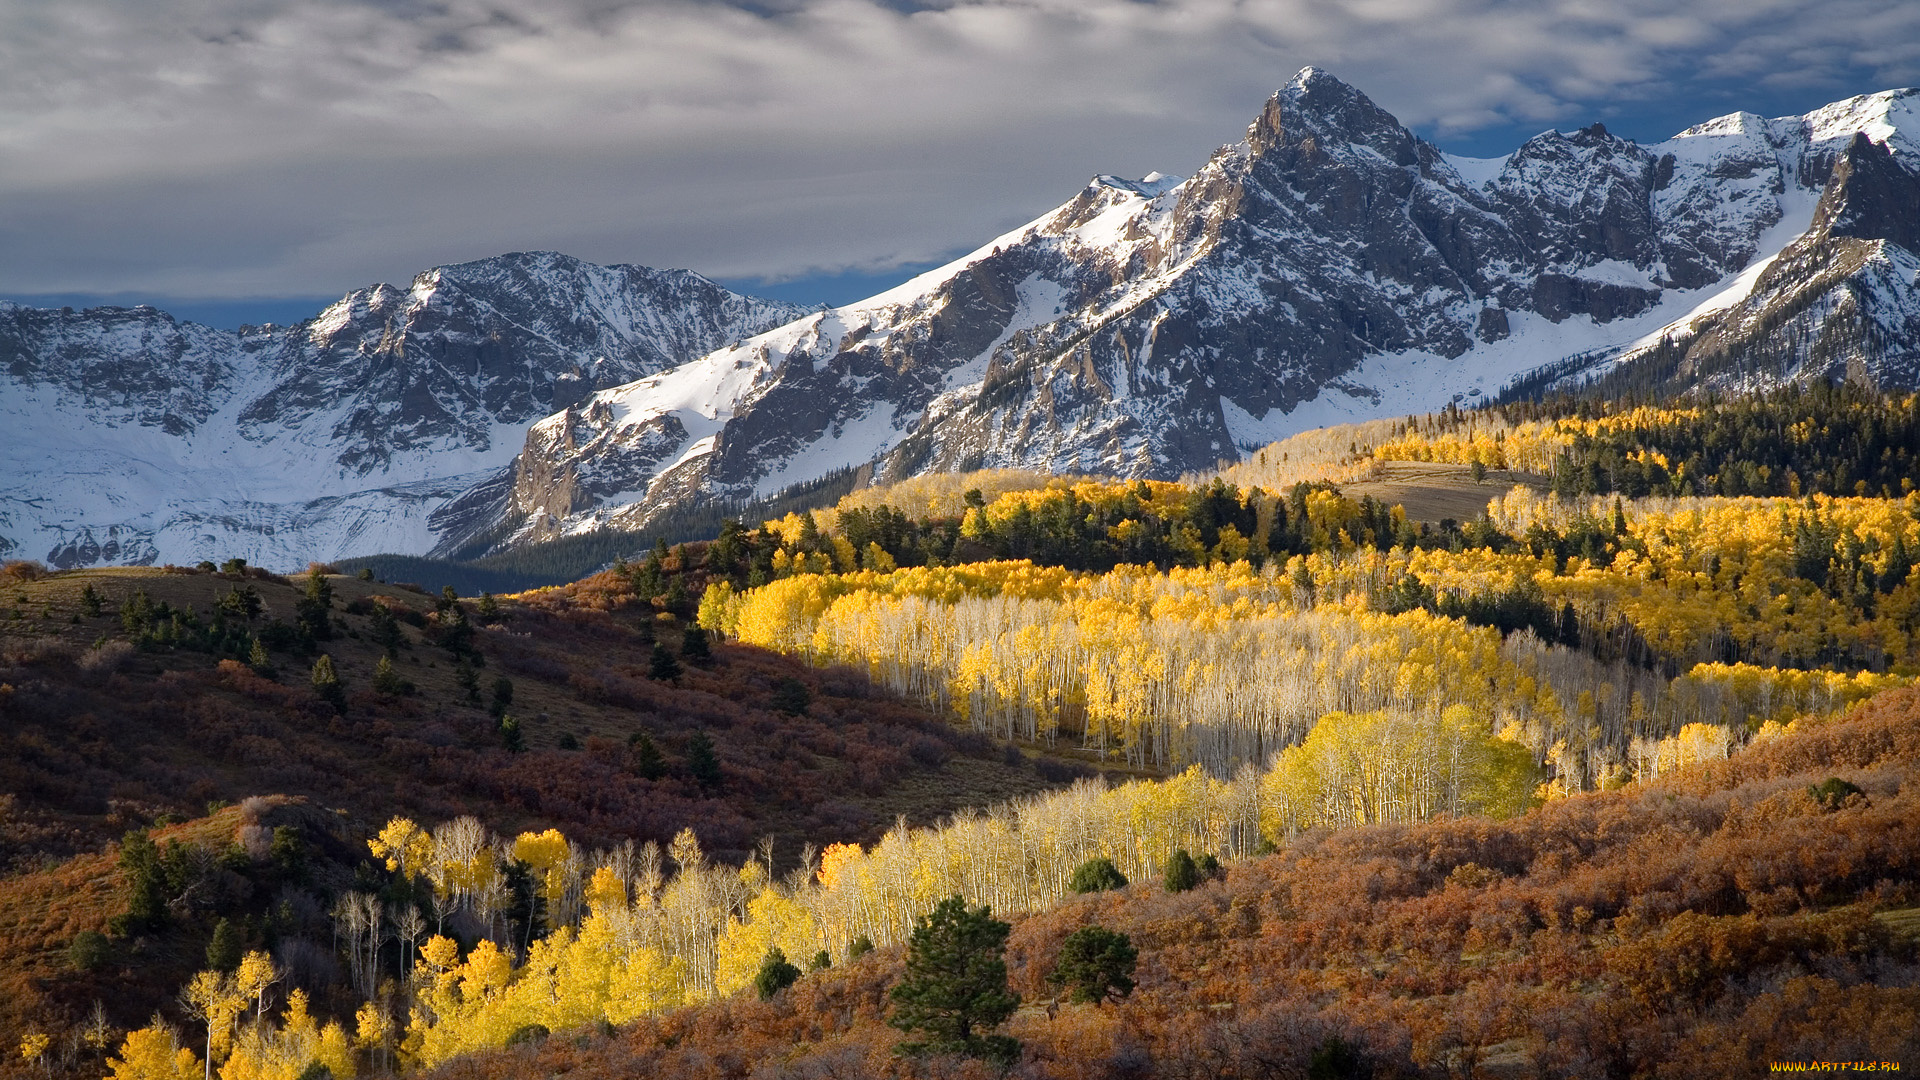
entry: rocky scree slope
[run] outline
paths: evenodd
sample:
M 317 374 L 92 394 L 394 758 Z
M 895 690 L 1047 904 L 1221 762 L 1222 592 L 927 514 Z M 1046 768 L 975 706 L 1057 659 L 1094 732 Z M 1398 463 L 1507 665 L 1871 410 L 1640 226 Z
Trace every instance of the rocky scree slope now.
M 862 302 L 813 314 L 685 364 L 587 397 L 533 426 L 515 463 L 461 500 L 470 522 L 490 522 L 501 547 L 607 526 L 641 529 L 697 499 L 750 500 L 851 467 L 881 481 L 929 471 L 1010 466 L 1163 478 L 1206 468 L 1304 428 L 1472 401 L 1542 367 L 1562 382 L 1635 366 L 1659 343 L 1684 333 L 1706 355 L 1740 356 L 1846 317 L 1881 328 L 1838 362 L 1780 366 L 1776 378 L 1809 377 L 1840 368 L 1889 385 L 1913 385 L 1916 348 L 1913 179 L 1916 91 L 1869 94 L 1797 118 L 1723 117 L 1646 147 L 1594 127 L 1537 135 L 1504 160 L 1455 158 L 1420 139 L 1353 87 L 1310 67 L 1272 97 L 1241 141 L 1219 149 L 1191 179 L 1098 177 L 1064 206 L 946 266 Z M 1702 360 L 1687 378 L 1706 381 L 1727 364 Z
M 0 480 L 0 556 L 42 558 L 57 566 L 241 557 L 279 565 L 379 551 L 426 551 L 437 539 L 430 513 L 511 461 L 530 422 L 605 388 L 677 366 L 718 347 L 793 319 L 801 308 L 737 295 L 691 272 L 595 265 L 552 253 L 520 253 L 428 270 L 403 289 L 383 284 L 357 290 L 299 326 L 247 327 L 231 333 L 177 320 L 152 308 L 44 311 L 0 302 L 0 451 L 9 466 Z

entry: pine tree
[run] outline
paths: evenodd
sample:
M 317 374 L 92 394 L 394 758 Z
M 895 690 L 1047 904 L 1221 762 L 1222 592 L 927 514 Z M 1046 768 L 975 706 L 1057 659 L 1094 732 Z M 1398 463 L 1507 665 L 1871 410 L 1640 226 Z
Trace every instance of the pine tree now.
M 130 830 L 124 836 L 120 847 L 119 868 L 127 889 L 128 899 L 126 913 L 116 918 L 115 934 L 134 933 L 159 926 L 164 922 L 167 914 L 164 877 L 160 865 L 160 855 L 157 847 L 144 830 Z
M 519 721 L 510 714 L 504 714 L 501 719 L 499 730 L 503 745 L 509 753 L 520 753 L 524 748 L 524 739 Z
M 398 675 L 389 656 L 382 654 L 377 663 L 372 685 L 376 692 L 389 697 L 401 696 L 412 693 L 414 688 L 412 683 Z
M 1098 1004 L 1110 997 L 1115 1000 L 1129 996 L 1135 985 L 1132 976 L 1136 966 L 1137 952 L 1126 934 L 1110 931 L 1096 925 L 1090 925 L 1075 931 L 1064 940 L 1057 966 L 1049 979 L 1053 984 L 1068 988 L 1073 1002 Z
M 220 614 L 241 619 L 250 623 L 264 611 L 264 603 L 257 589 L 249 584 L 243 588 L 236 585 L 222 596 L 216 610 Z
M 295 603 L 297 625 L 305 635 L 316 641 L 330 640 L 334 634 L 330 614 L 332 599 L 332 589 L 321 569 L 316 567 L 309 573 L 304 593 Z
M 397 656 L 397 650 L 405 642 L 405 638 L 393 613 L 385 604 L 374 602 L 369 617 L 372 641 L 383 649 L 388 659 Z
M 469 659 L 478 666 L 481 659 L 473 644 L 474 631 L 463 606 L 456 603 L 437 613 L 435 617 L 439 643 L 455 659 Z
M 689 626 L 683 634 L 680 652 L 681 656 L 690 662 L 698 663 L 709 659 L 711 655 L 707 631 L 700 626 Z
M 1199 884 L 1201 879 L 1198 868 L 1190 854 L 1184 849 L 1176 849 L 1166 864 L 1163 877 L 1163 883 L 1166 891 L 1170 893 L 1184 892 L 1190 890 Z
M 629 738 L 629 745 L 634 757 L 634 772 L 645 779 L 656 780 L 663 776 L 666 770 L 664 758 L 656 745 L 646 732 L 635 732 Z
M 310 683 L 317 696 L 333 705 L 337 711 L 344 713 L 346 709 L 346 701 L 344 688 L 336 672 L 331 656 L 323 653 L 315 662 L 310 677 Z
M 491 712 L 496 715 L 502 715 L 507 707 L 512 704 L 514 695 L 514 687 L 511 679 L 505 676 L 498 676 L 492 684 L 492 697 Z
M 97 618 L 102 614 L 103 604 L 103 599 L 90 582 L 83 587 L 80 599 L 83 612 L 87 617 Z
M 482 593 L 475 612 L 483 625 L 490 625 L 500 620 L 501 613 L 497 600 L 491 592 L 487 591 Z
M 146 632 L 150 627 L 154 619 L 154 609 L 151 601 L 144 589 L 137 589 L 122 605 L 120 612 L 123 628 L 131 635 L 137 636 Z
M 775 946 L 767 953 L 754 979 L 754 985 L 760 1000 L 767 1001 L 797 981 L 801 974 L 800 970 L 788 961 L 782 950 Z
M 249 650 L 248 664 L 255 673 L 263 677 L 272 678 L 275 672 L 270 656 L 261 638 L 255 637 Z
M 898 1044 L 900 1054 L 959 1053 L 1011 1063 L 1018 1056 L 1019 1044 L 1009 1037 L 984 1034 L 1013 1015 L 1020 999 L 1008 989 L 1004 950 L 1011 926 L 992 917 L 989 907 L 969 908 L 962 896 L 954 895 L 917 920 L 908 944 L 905 977 L 889 991 L 895 1009 L 888 1023 L 904 1031 L 924 1033 L 925 1039 Z
M 652 648 L 649 664 L 649 677 L 656 680 L 670 681 L 678 679 L 682 673 L 682 667 L 672 654 L 664 645 L 656 643 Z
M 639 569 L 633 573 L 633 587 L 638 597 L 644 601 L 650 601 L 664 589 L 664 561 L 667 556 L 667 549 L 662 538 Z
M 232 972 L 238 965 L 244 952 L 244 942 L 239 931 L 228 918 L 221 917 L 216 924 L 205 954 L 207 967 L 222 973 Z
M 870 937 L 863 933 L 851 940 L 848 947 L 848 957 L 849 961 L 855 960 L 872 951 L 875 947 Z
M 717 789 L 724 779 L 712 739 L 703 731 L 698 731 L 688 738 L 686 751 L 688 773 L 703 789 L 710 791 Z
M 1068 888 L 1077 895 L 1125 888 L 1129 882 L 1109 858 L 1103 856 L 1088 860 L 1076 867 L 1069 879 Z

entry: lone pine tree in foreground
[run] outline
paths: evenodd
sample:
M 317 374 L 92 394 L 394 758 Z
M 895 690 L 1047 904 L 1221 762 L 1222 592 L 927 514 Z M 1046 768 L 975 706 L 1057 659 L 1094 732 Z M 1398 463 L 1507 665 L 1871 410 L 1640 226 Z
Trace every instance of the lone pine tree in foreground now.
M 924 1033 L 926 1039 L 900 1043 L 896 1049 L 904 1054 L 959 1053 L 1010 1064 L 1019 1054 L 1019 1042 L 1007 1036 L 982 1034 L 1010 1018 L 1020 1001 L 1008 988 L 1004 950 L 1011 926 L 992 917 L 989 907 L 969 908 L 963 898 L 954 894 L 918 920 L 909 940 L 905 977 L 889 993 L 895 1009 L 888 1023 L 904 1031 Z

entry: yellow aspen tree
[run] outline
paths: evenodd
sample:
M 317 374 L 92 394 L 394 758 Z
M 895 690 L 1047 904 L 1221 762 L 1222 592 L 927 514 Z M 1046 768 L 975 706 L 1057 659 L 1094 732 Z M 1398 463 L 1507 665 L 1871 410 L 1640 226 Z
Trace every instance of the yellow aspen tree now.
M 251 995 L 240 990 L 236 978 L 214 970 L 197 972 L 180 994 L 181 1003 L 191 1016 L 204 1024 L 206 1036 L 205 1041 L 204 1076 L 209 1077 L 217 1057 L 224 1057 L 230 1047 L 235 1021 L 251 1001 Z
M 36 1030 L 29 1030 L 22 1038 L 18 1046 L 20 1057 L 30 1065 L 40 1065 L 45 1069 L 49 1068 L 46 1057 L 51 1041 L 49 1035 Z
M 264 1019 L 264 1007 L 267 990 L 281 979 L 281 974 L 273 963 L 269 955 L 260 950 L 250 950 L 243 958 L 233 975 L 234 993 L 244 1002 L 251 1002 L 254 1009 L 254 1024 L 256 1029 Z
M 373 855 L 383 860 L 388 870 L 410 878 L 423 872 L 433 852 L 432 836 L 408 818 L 396 816 L 385 825 L 377 836 L 367 842 Z
M 393 1029 L 393 1023 L 386 1009 L 381 1005 L 372 1001 L 362 1002 L 355 1015 L 356 1027 L 354 1045 L 367 1052 L 376 1069 L 385 1068 Z
M 566 867 L 573 850 L 564 835 L 556 829 L 549 829 L 541 833 L 526 832 L 519 835 L 513 843 L 512 854 L 515 859 L 525 864 L 536 873 L 550 926 L 555 925 L 554 916 L 564 901 L 567 888 Z
M 191 1050 L 180 1046 L 172 1029 L 157 1017 L 151 1024 L 128 1034 L 114 1057 L 107 1062 L 110 1071 L 108 1080 L 193 1080 L 203 1072 L 201 1063 Z

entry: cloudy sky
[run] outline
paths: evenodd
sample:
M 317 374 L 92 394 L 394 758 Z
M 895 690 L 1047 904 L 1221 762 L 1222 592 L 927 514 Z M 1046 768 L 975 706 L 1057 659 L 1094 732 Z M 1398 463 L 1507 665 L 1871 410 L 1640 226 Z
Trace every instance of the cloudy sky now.
M 228 323 L 258 312 L 289 317 L 361 284 L 509 250 L 551 248 L 596 261 L 683 267 L 792 298 L 844 301 L 1046 211 L 1096 172 L 1185 174 L 1241 132 L 1267 96 L 1305 63 L 1330 69 L 1447 150 L 1494 156 L 1539 130 L 1594 122 L 1646 141 L 1735 108 L 1783 115 L 1856 93 L 1920 83 L 1920 5 L 1908 0 L 958 0 L 922 4 L 860 0 L 363 0 L 0 0 L 0 296 L 148 301 Z

